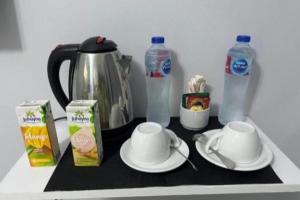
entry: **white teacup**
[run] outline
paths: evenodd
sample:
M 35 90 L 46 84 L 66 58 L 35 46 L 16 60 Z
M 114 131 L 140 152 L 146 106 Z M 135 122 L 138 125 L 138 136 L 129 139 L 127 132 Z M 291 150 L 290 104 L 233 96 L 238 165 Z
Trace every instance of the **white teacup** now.
M 166 131 L 160 124 L 153 122 L 145 122 L 138 125 L 132 133 L 131 138 L 129 152 L 130 157 L 135 161 L 141 164 L 150 165 L 155 165 L 161 163 L 165 161 L 169 158 L 170 154 L 170 148 L 173 141 L 178 142 L 178 139 L 174 133 L 170 131 Z
M 254 161 L 258 159 L 261 154 L 262 150 L 262 144 L 257 132 L 254 127 L 250 124 L 245 122 L 239 121 L 232 121 L 227 124 L 219 133 L 217 133 L 210 138 L 205 147 L 205 152 L 210 153 L 209 147 L 211 147 L 218 151 L 225 156 L 231 159 L 237 163 L 249 163 Z

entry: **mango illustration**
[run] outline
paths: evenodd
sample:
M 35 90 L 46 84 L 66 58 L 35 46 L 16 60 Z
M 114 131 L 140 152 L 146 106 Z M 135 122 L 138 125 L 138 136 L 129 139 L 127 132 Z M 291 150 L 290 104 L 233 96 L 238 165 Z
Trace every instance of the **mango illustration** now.
M 51 166 L 55 165 L 60 156 L 59 145 L 56 133 L 55 126 L 51 110 L 50 101 L 48 100 L 38 100 L 34 101 L 26 101 L 22 103 L 16 107 L 16 112 L 21 132 L 25 145 L 26 152 L 28 156 L 29 160 L 31 166 Z
M 21 129 L 22 131 L 24 135 L 23 135 L 25 142 L 26 146 L 28 146 L 30 145 L 36 148 L 43 148 L 41 147 L 46 146 L 50 149 L 51 149 L 50 140 L 49 141 L 48 131 L 46 126 L 33 126 L 29 127 L 25 127 L 27 128 L 21 127 Z

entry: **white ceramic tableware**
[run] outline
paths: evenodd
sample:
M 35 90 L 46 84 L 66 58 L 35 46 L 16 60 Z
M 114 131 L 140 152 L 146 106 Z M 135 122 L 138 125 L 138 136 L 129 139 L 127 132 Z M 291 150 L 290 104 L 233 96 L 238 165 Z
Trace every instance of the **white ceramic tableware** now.
M 209 118 L 210 107 L 202 111 L 195 111 L 184 108 L 181 103 L 180 108 L 180 122 L 185 129 L 196 131 L 200 130 L 207 126 Z
M 138 125 L 134 130 L 130 139 L 129 155 L 133 161 L 142 165 L 155 165 L 163 162 L 169 158 L 170 154 L 171 144 L 171 140 L 175 140 L 175 143 L 178 142 L 178 138 L 174 133 L 169 131 L 165 131 L 163 127 L 160 124 L 152 122 L 146 122 Z
M 268 146 L 267 144 L 262 141 L 262 152 L 258 159 L 256 161 L 249 163 L 236 163 L 236 165 L 234 169 L 231 170 L 238 171 L 253 171 L 261 169 L 267 166 L 272 163 L 273 158 L 273 154 L 271 150 Z M 213 164 L 223 168 L 228 169 L 220 159 L 213 153 L 207 153 L 205 150 L 206 143 L 199 142 L 195 142 L 195 145 L 198 152 L 202 157 Z M 209 138 L 220 132 L 220 129 L 213 129 L 215 130 L 210 130 L 203 133 L 202 134 L 207 136 Z
M 221 154 L 216 150 L 214 148 L 210 147 L 209 150 L 217 156 L 228 169 L 234 169 L 236 165 L 234 161 L 233 161 L 227 157 Z M 193 141 L 202 143 L 202 144 L 206 145 L 206 144 L 209 139 L 205 134 L 195 134 L 192 139 L 193 139 Z
M 205 147 L 205 152 L 210 153 L 209 147 L 211 147 L 218 151 L 223 155 L 231 159 L 237 163 L 249 163 L 253 162 L 258 159 L 261 154 L 262 150 L 262 144 L 257 132 L 254 127 L 250 124 L 245 122 L 239 121 L 233 121 L 226 124 L 223 129 L 211 137 L 208 141 Z
M 170 155 L 167 160 L 161 163 L 154 165 L 149 165 L 132 160 L 132 155 L 131 157 L 129 152 L 130 146 L 130 139 L 129 139 L 125 142 L 124 142 L 120 150 L 120 156 L 123 162 L 129 167 L 139 171 L 150 173 L 160 173 L 170 171 L 177 168 L 183 164 L 185 163 L 186 159 L 185 157 L 190 157 L 189 156 L 189 149 L 188 145 L 184 141 L 180 139 L 180 144 L 177 148 L 184 156 L 186 156 L 184 157 L 173 148 L 171 148 Z

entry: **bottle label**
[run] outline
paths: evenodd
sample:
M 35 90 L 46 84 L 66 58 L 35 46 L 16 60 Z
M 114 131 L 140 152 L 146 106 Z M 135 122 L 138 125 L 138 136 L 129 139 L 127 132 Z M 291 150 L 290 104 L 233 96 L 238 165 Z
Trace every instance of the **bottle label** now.
M 161 65 L 161 72 L 162 76 L 166 76 L 170 74 L 171 70 L 171 61 L 168 57 L 168 59 L 164 60 Z
M 242 58 L 234 58 L 230 56 L 227 56 L 226 67 L 225 69 L 226 73 L 239 76 L 245 76 L 249 75 L 249 65 L 247 60 Z
M 148 65 L 146 75 L 152 77 L 164 77 L 170 74 L 171 70 L 171 62 L 170 58 L 168 58 L 164 60 L 163 61 L 150 64 L 150 68 Z

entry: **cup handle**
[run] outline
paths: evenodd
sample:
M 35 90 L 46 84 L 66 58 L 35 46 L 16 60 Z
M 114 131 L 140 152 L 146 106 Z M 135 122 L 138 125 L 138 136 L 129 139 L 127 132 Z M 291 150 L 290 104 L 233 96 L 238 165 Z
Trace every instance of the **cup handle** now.
M 214 145 L 214 149 L 217 150 L 218 150 L 219 147 L 220 137 L 223 137 L 224 135 L 225 134 L 221 131 L 217 133 L 210 138 L 207 142 L 205 146 L 205 152 L 207 153 L 211 153 L 210 147 L 211 149 L 213 142 L 217 139 L 218 139 L 217 142 L 217 143 L 218 144 Z
M 165 129 L 166 133 L 168 134 L 171 141 L 171 147 L 175 147 L 176 148 L 180 146 L 181 142 L 179 138 L 177 136 L 173 131 L 169 129 Z

